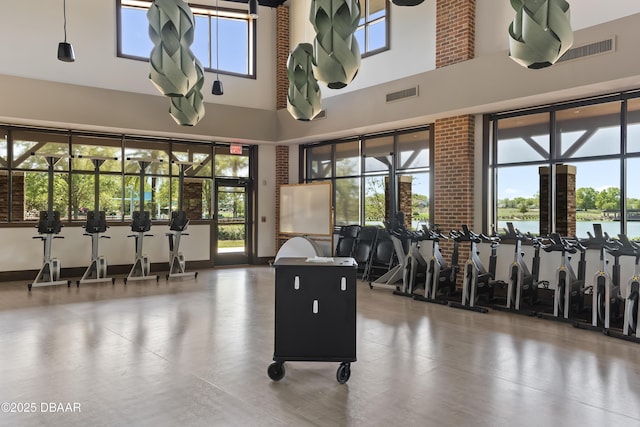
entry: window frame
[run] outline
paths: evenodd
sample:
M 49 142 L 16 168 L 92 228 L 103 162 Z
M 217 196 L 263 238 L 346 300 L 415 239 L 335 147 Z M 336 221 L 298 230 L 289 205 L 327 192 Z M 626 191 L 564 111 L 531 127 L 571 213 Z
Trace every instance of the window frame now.
M 188 3 L 195 15 L 208 16 L 209 20 L 209 41 L 208 39 L 209 52 L 212 52 L 212 32 L 211 20 L 215 19 L 216 15 L 219 10 L 221 18 L 224 15 L 230 16 L 236 19 L 246 19 L 247 23 L 247 48 L 248 52 L 247 59 L 248 73 L 241 73 L 204 66 L 204 61 L 202 66 L 206 72 L 251 79 L 257 79 L 257 20 L 250 17 L 245 10 L 220 7 L 216 10 L 215 6 L 211 6 Z M 151 4 L 151 0 L 116 0 L 116 57 L 121 58 L 149 62 L 149 58 L 124 53 L 122 49 L 122 7 L 134 7 L 143 8 L 143 6 L 131 6 L 123 3 L 130 1 L 134 1 L 137 3 L 146 3 Z M 201 13 L 206 10 L 208 13 Z
M 627 178 L 629 160 L 640 159 L 640 152 L 629 152 L 627 133 L 629 122 L 629 103 L 633 100 L 640 100 L 640 90 L 629 91 L 530 108 L 489 114 L 484 115 L 483 126 L 483 206 L 482 213 L 483 223 L 487 228 L 492 224 L 498 224 L 498 203 L 499 199 L 497 177 L 500 168 L 524 166 L 544 166 L 552 170 L 559 164 L 573 164 L 578 165 L 600 161 L 613 161 L 619 164 L 616 178 L 620 192 L 620 205 L 618 210 L 619 232 L 628 233 L 628 192 L 629 182 Z M 557 112 L 584 109 L 600 105 L 605 107 L 605 113 L 601 117 L 607 117 L 606 104 L 619 103 L 619 145 L 613 153 L 594 155 L 576 155 L 577 150 L 567 150 L 571 154 L 561 153 L 560 146 Z M 529 161 L 507 162 L 498 162 L 499 120 L 535 115 L 541 113 L 548 114 L 547 131 L 550 139 L 549 154 L 547 159 Z M 548 230 L 556 230 L 558 220 L 555 215 L 555 178 L 550 183 L 548 207 Z
M 432 202 L 434 190 L 434 152 L 433 148 L 434 140 L 434 128 L 431 124 L 422 126 L 370 134 L 353 136 L 342 139 L 317 142 L 300 145 L 300 181 L 305 183 L 330 181 L 332 185 L 332 201 L 334 206 L 333 221 L 336 227 L 340 226 L 337 220 L 336 190 L 338 186 L 336 181 L 351 179 L 359 179 L 359 225 L 365 226 L 367 222 L 365 208 L 365 203 L 367 190 L 366 183 L 368 179 L 384 178 L 391 176 L 393 180 L 391 184 L 392 193 L 396 193 L 399 177 L 415 174 L 428 173 L 428 190 L 429 218 L 434 218 L 434 206 Z M 399 140 L 401 136 L 411 133 L 427 132 L 429 136 L 427 143 L 428 155 L 428 165 L 415 167 L 403 168 L 398 168 Z M 365 170 L 366 140 L 373 140 L 388 137 L 392 138 L 391 164 L 389 170 Z M 351 175 L 341 175 L 337 174 L 336 160 L 337 162 L 336 147 L 340 144 L 352 144 L 357 141 L 359 145 L 360 173 Z M 331 176 L 312 177 L 311 162 L 313 158 L 308 155 L 313 149 L 330 145 Z
M 385 0 L 385 15 L 371 20 L 368 12 L 369 10 L 370 0 L 359 0 L 361 8 L 361 17 L 364 21 L 361 26 L 360 23 L 355 31 L 362 29 L 364 36 L 365 46 L 360 46 L 361 58 L 365 58 L 387 51 L 391 49 L 390 42 L 390 31 L 391 15 L 390 17 L 391 9 L 389 0 Z M 369 36 L 368 35 L 368 30 L 370 26 L 385 20 L 385 41 L 384 46 L 371 50 L 367 50 Z M 365 5 L 364 9 L 362 5 L 363 1 Z

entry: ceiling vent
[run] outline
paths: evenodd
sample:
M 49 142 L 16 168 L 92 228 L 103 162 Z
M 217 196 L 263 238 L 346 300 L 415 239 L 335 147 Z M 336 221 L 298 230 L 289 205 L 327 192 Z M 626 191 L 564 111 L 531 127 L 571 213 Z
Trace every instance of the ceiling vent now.
M 611 38 L 581 46 L 569 49 L 557 62 L 559 63 L 591 56 L 615 52 L 615 37 L 611 37 Z
M 418 88 L 420 87 L 416 86 L 411 88 L 387 94 L 386 95 L 386 101 L 387 103 L 401 100 L 409 98 L 417 97 L 419 93 Z

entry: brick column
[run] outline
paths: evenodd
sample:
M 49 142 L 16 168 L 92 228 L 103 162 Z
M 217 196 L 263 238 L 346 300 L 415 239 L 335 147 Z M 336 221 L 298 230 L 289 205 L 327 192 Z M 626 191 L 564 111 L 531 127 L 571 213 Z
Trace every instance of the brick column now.
M 9 200 L 8 175 L 8 171 L 0 171 L 0 221 L 8 221 L 8 214 L 9 210 L 8 208 L 9 204 Z
M 404 213 L 404 224 L 407 229 L 412 229 L 412 177 L 410 176 L 402 175 L 397 178 L 398 183 L 397 200 L 397 204 L 398 210 Z M 389 212 L 390 207 L 389 198 L 390 191 L 389 190 L 389 181 L 388 177 L 385 177 L 385 218 L 390 219 L 394 216 L 394 213 Z
M 437 0 L 436 21 L 436 69 L 449 65 L 468 60 L 474 58 L 475 46 L 475 16 L 476 0 Z
M 556 221 L 556 232 L 563 236 L 574 236 L 576 233 L 576 167 L 571 165 L 566 165 L 560 164 L 556 166 L 556 197 L 555 201 Z M 540 235 L 548 235 L 551 231 L 549 228 L 549 186 L 550 172 L 549 167 L 539 167 L 540 189 Z
M 203 211 L 202 195 L 203 181 L 199 179 L 186 179 L 185 177 L 183 184 L 183 208 L 189 219 L 202 219 Z
M 475 125 L 473 116 L 467 115 L 440 119 L 435 121 L 434 155 L 433 173 L 434 177 L 434 217 L 430 222 L 440 225 L 441 230 L 459 229 L 463 223 L 473 226 L 474 218 L 473 190 L 474 174 L 474 131 Z M 475 51 L 475 0 L 437 0 L 436 13 L 436 69 L 472 59 Z M 443 253 L 450 257 L 452 247 L 452 242 L 442 242 Z M 460 261 L 463 262 L 469 252 L 466 244 L 460 250 Z
M 12 221 L 24 221 L 24 173 L 22 172 L 13 173 L 12 180 L 12 188 L 9 190 L 9 177 L 7 171 L 0 171 L 0 221 L 8 221 L 9 207 L 9 191 L 11 191 L 12 201 Z
M 280 189 L 281 185 L 289 183 L 289 146 L 276 146 L 276 162 L 275 166 L 276 184 L 276 217 L 275 221 L 276 227 L 276 249 L 279 249 L 286 240 L 280 238 Z
M 451 118 L 436 120 L 435 127 L 435 145 L 434 184 L 435 189 L 434 200 L 434 223 L 439 224 L 442 230 L 460 229 L 462 224 L 468 224 L 472 229 L 474 216 L 474 187 L 474 116 L 466 115 Z M 446 245 L 446 249 L 451 249 L 453 245 Z M 465 259 L 461 256 L 461 260 Z
M 289 10 L 288 6 L 281 5 L 277 7 L 276 47 L 277 51 L 276 66 L 276 84 L 277 88 L 276 99 L 276 109 L 287 109 L 287 95 L 289 83 L 287 73 L 287 62 L 290 51 L 290 47 Z

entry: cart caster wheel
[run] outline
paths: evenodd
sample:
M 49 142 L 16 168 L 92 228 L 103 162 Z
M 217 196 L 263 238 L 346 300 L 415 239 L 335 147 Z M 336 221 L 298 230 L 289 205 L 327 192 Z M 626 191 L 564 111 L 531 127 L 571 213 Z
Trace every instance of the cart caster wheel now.
M 28 284 L 27 287 L 28 285 L 28 291 L 30 292 L 32 288 L 32 284 Z
M 76 285 L 78 289 L 80 285 L 80 281 L 77 281 L 76 284 Z
M 337 380 L 340 384 L 344 384 L 349 380 L 350 376 L 350 363 L 342 363 L 338 369 L 337 371 L 336 378 Z
M 159 281 L 159 277 L 161 276 L 157 275 L 156 277 L 156 281 L 158 284 Z
M 68 280 L 67 283 L 68 288 L 70 288 L 71 282 L 72 281 Z
M 112 283 L 112 285 L 114 285 L 116 280 L 115 276 L 114 278 L 111 279 Z
M 195 278 L 197 278 L 198 274 L 198 272 L 195 272 L 194 277 Z
M 127 278 L 124 278 L 124 285 L 128 284 L 127 283 Z
M 369 288 L 372 289 L 373 289 L 373 286 L 371 282 L 369 282 Z
M 170 275 L 168 273 L 166 276 L 166 280 L 168 280 Z
M 270 364 L 268 368 L 268 377 L 274 381 L 280 381 L 285 375 L 285 371 L 284 364 L 279 362 L 275 362 L 271 364 Z

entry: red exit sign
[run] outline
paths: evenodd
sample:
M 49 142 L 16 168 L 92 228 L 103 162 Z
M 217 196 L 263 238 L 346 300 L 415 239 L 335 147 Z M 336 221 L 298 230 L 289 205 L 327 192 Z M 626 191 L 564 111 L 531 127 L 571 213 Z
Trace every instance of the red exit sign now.
M 240 145 L 232 145 L 234 144 L 230 145 L 230 154 L 242 154 L 242 146 Z

